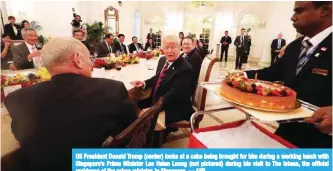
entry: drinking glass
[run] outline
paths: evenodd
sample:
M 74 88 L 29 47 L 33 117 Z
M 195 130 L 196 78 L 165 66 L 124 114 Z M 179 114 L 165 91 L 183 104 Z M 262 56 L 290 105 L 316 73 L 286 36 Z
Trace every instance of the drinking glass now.
M 37 50 L 41 50 L 43 46 L 43 44 L 41 43 L 36 43 L 36 46 Z

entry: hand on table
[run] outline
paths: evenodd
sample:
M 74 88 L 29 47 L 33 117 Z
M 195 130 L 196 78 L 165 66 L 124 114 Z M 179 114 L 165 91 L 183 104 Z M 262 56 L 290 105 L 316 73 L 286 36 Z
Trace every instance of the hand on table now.
M 144 82 L 140 81 L 134 81 L 129 84 L 131 84 L 135 87 L 138 88 L 142 88 L 144 86 Z
M 314 124 L 317 128 L 321 130 L 322 132 L 327 134 L 332 133 L 332 106 L 327 106 L 329 107 L 323 107 L 317 110 L 311 117 L 306 119 L 306 122 Z

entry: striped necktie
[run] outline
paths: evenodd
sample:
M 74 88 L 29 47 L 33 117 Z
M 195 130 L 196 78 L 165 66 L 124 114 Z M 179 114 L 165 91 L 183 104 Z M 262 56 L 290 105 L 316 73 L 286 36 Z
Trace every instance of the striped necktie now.
M 308 53 L 309 49 L 313 46 L 309 40 L 304 40 L 302 43 L 301 54 L 300 52 L 299 61 L 297 65 L 296 74 L 297 76 L 299 73 L 308 61 L 310 57 L 311 54 L 308 55 Z
M 160 86 L 161 83 L 166 74 L 166 73 L 168 70 L 169 63 L 167 61 L 166 63 L 160 74 L 155 86 L 153 93 L 153 97 L 155 98 L 156 94 L 157 91 Z
M 125 52 L 123 46 L 123 44 L 120 44 L 121 50 L 123 53 Z

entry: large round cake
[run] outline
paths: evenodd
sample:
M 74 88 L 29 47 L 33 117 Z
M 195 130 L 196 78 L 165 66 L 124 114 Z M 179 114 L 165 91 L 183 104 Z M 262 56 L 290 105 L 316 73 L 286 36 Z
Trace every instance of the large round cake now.
M 222 84 L 220 90 L 220 94 L 227 99 L 236 103 L 246 106 L 254 108 L 269 110 L 274 110 L 279 111 L 290 110 L 295 109 L 297 93 L 291 89 L 282 85 L 273 83 L 271 82 L 248 79 L 242 76 L 232 76 L 228 75 L 226 79 L 222 81 Z

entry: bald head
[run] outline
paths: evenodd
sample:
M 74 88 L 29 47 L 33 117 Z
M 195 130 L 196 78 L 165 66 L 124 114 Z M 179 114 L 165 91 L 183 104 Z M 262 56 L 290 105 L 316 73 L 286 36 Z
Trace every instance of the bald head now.
M 91 68 L 90 59 L 88 50 L 82 42 L 71 37 L 61 37 L 57 38 L 52 38 L 43 48 L 41 52 L 41 57 L 44 65 L 49 71 L 53 75 L 65 73 L 74 73 L 87 76 L 90 76 Z M 89 74 L 86 70 L 90 70 Z

